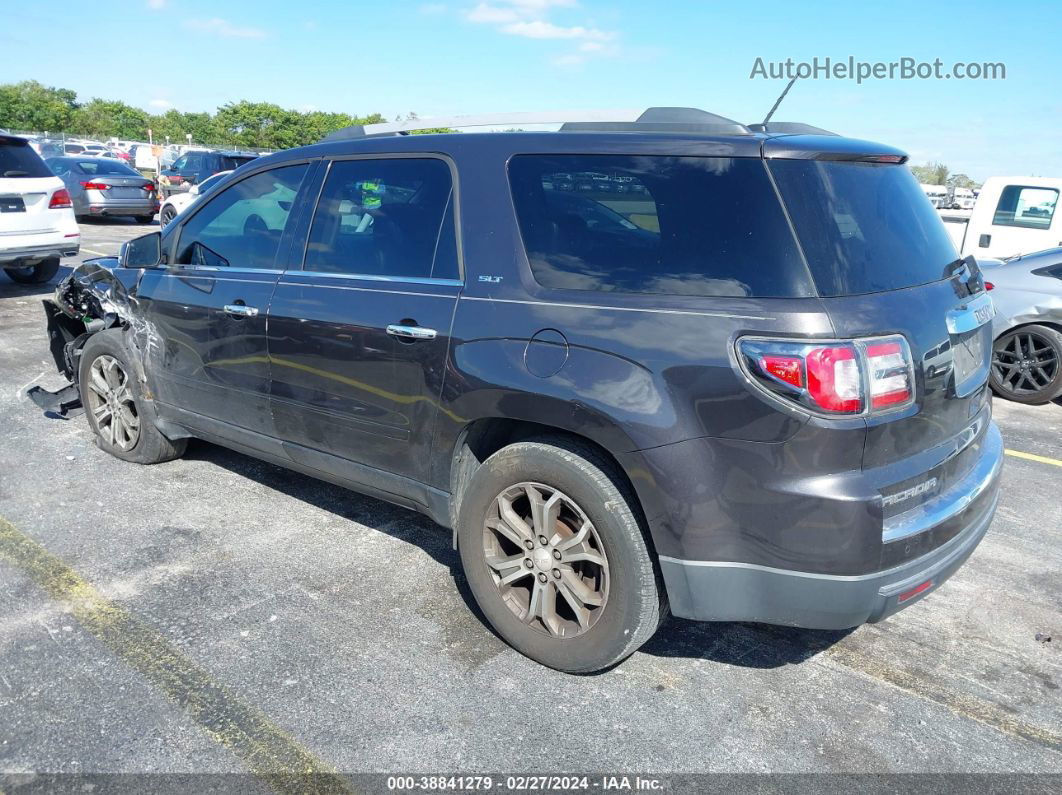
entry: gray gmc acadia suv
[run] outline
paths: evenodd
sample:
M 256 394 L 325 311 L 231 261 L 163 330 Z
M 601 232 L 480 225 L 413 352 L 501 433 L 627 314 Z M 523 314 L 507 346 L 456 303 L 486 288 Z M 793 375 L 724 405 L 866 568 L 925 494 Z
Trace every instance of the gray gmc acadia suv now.
M 128 243 L 118 259 L 89 262 L 60 284 L 48 311 L 53 354 L 79 390 L 100 447 L 126 460 L 150 464 L 180 455 L 189 436 L 203 438 L 425 513 L 452 531 L 472 594 L 495 630 L 518 650 L 545 665 L 571 672 L 597 671 L 624 659 L 649 638 L 667 614 L 708 621 L 742 620 L 836 630 L 882 619 L 933 591 L 967 559 L 986 532 L 996 506 L 1002 449 L 987 390 L 993 308 L 975 261 L 961 259 L 897 149 L 791 124 L 743 125 L 702 111 L 660 108 L 631 123 L 568 123 L 560 131 L 407 136 L 352 127 L 316 145 L 266 156 L 242 166 L 164 229 Z

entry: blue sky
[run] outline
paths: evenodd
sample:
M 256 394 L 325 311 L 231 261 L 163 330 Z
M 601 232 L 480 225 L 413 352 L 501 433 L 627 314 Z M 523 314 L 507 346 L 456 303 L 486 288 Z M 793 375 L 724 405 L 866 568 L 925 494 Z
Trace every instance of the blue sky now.
M 937 159 L 978 179 L 1005 174 L 1062 175 L 1062 81 L 1058 75 L 1062 3 L 928 2 L 733 2 L 648 0 L 302 0 L 131 0 L 71 6 L 61 3 L 16 4 L 6 0 L 0 37 L 0 82 L 30 79 L 75 89 L 81 97 L 117 98 L 148 109 L 212 110 L 222 103 L 247 98 L 294 108 L 429 115 L 498 111 L 690 105 L 748 122 L 761 120 L 786 81 L 749 79 L 757 56 L 769 61 L 821 58 L 893 61 L 907 56 L 920 61 L 1004 62 L 1006 80 L 799 80 L 776 118 L 805 121 L 849 135 L 887 142 L 907 149 L 915 163 Z M 148 66 L 151 40 L 161 41 L 163 56 L 157 66 Z

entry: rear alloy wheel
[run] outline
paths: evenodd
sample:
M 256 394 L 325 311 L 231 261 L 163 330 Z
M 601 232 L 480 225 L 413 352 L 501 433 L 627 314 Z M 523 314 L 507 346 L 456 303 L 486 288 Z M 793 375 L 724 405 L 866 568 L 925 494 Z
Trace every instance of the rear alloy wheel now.
M 546 666 L 571 673 L 602 671 L 627 657 L 651 637 L 668 611 L 637 499 L 616 464 L 597 449 L 575 438 L 549 436 L 508 445 L 481 462 L 460 494 L 456 520 L 460 557 L 470 590 L 487 620 L 500 636 L 521 653 Z
M 562 492 L 539 483 L 523 482 L 508 488 L 495 499 L 484 523 L 484 556 L 502 600 L 518 619 L 549 636 L 561 638 L 577 636 L 591 629 L 602 613 L 608 599 L 609 565 L 600 538 L 591 521 L 577 504 Z
M 991 385 L 996 393 L 1009 400 L 1032 405 L 1046 403 L 1062 395 L 1062 333 L 1052 328 L 1038 325 L 1020 327 L 1003 335 L 995 343 L 992 356 Z
M 15 268 L 8 268 L 7 273 L 12 280 L 21 284 L 42 284 L 51 280 L 58 272 L 60 265 L 59 257 L 55 257 L 43 261 L 35 265 Z

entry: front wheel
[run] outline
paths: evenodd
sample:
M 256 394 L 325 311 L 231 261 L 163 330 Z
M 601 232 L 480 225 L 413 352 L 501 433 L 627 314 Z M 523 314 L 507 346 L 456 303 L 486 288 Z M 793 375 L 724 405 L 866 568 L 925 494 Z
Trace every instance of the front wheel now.
M 633 495 L 612 464 L 594 449 L 570 439 L 558 437 L 513 444 L 492 455 L 477 469 L 461 499 L 458 520 L 459 548 L 464 572 L 475 599 L 493 628 L 518 651 L 543 665 L 570 673 L 588 673 L 608 668 L 629 656 L 654 634 L 667 610 L 654 563 Z
M 166 205 L 161 209 L 159 216 L 161 226 L 165 226 L 172 222 L 177 217 L 177 212 L 174 207 L 170 205 Z
M 1030 325 L 1013 330 L 1000 336 L 994 344 L 990 379 L 993 390 L 1002 397 L 1022 404 L 1035 405 L 1046 403 L 1062 395 L 1062 333 L 1053 328 L 1039 325 Z
M 97 446 L 118 458 L 135 463 L 150 464 L 171 460 L 183 454 L 187 442 L 183 439 L 171 440 L 165 437 L 155 425 L 141 385 L 131 364 L 133 353 L 125 343 L 123 329 L 116 328 L 102 331 L 90 337 L 82 349 L 79 373 L 80 393 L 90 428 L 95 434 Z
M 58 272 L 60 265 L 60 260 L 57 256 L 43 261 L 35 265 L 7 269 L 8 276 L 17 283 L 24 284 L 42 284 L 51 280 Z

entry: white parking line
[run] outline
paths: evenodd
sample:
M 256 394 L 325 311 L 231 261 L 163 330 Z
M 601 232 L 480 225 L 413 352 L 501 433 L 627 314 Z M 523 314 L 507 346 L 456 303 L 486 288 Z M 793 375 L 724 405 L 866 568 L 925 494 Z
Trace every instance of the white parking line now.
M 81 247 L 80 251 L 83 251 L 100 256 L 108 256 L 107 253 L 84 247 Z

